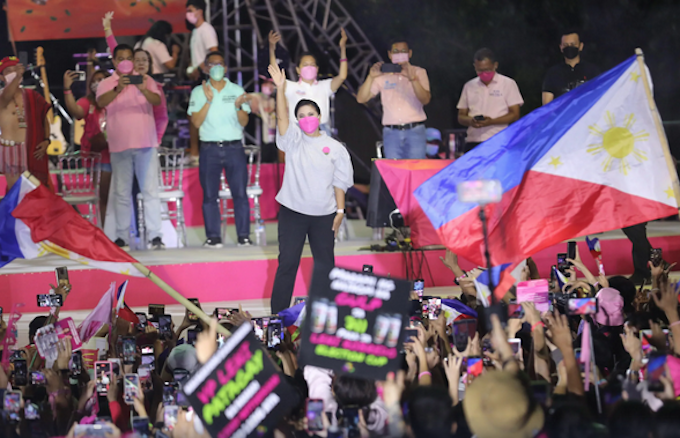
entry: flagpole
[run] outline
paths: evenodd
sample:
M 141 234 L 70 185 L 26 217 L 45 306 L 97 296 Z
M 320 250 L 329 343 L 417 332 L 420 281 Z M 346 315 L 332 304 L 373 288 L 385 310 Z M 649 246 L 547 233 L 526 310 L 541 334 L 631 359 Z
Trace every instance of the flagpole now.
M 145 276 L 169 295 L 197 316 L 207 324 L 211 324 L 212 318 L 209 316 L 193 303 L 176 291 L 148 268 L 140 263 L 137 262 L 132 264 L 136 268 Z M 220 324 L 217 324 L 217 332 L 221 333 L 227 336 L 231 335 L 230 331 Z
M 677 171 L 671 155 L 666 135 L 662 125 L 661 118 L 658 112 L 649 83 L 646 67 L 644 61 L 644 55 L 642 49 L 636 48 L 635 52 L 640 70 L 641 77 L 643 81 L 647 98 L 657 132 L 662 148 L 669 173 L 671 178 L 671 182 L 677 205 L 680 209 L 680 183 L 678 179 Z

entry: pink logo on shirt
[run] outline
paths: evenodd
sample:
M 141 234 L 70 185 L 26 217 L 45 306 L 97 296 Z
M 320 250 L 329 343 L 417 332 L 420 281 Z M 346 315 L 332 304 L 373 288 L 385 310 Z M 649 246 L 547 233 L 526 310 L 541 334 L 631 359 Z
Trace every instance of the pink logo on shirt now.
M 330 152 L 330 148 L 328 147 L 324 147 L 322 150 L 322 152 L 326 155 L 328 155 Z

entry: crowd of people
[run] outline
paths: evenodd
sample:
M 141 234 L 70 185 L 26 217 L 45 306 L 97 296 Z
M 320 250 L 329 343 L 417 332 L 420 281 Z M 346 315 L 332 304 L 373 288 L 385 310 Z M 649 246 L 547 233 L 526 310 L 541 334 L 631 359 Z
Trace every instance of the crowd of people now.
M 514 303 L 514 289 L 506 298 L 507 320 L 494 313 L 487 318 L 472 281 L 483 271 L 478 268 L 465 273 L 459 266 L 456 255 L 449 252 L 442 260 L 459 282 L 462 292 L 454 299 L 476 311 L 478 319 L 450 320 L 443 313 L 433 319 L 428 312 L 412 311 L 410 319 L 411 335 L 405 335 L 399 370 L 378 381 L 298 363 L 301 337 L 286 330 L 283 341 L 267 348 L 267 336 L 261 332 L 262 344 L 299 401 L 267 436 L 282 437 L 432 437 L 661 438 L 677 437 L 680 429 L 680 358 L 680 324 L 677 282 L 669 279 L 670 264 L 651 263 L 652 284 L 638 289 L 627 277 L 594 276 L 577 255 L 566 272 L 568 280 L 561 288 L 558 281 L 551 285 L 550 310 L 541 313 L 533 302 Z M 242 324 L 251 324 L 250 314 L 238 308 L 225 315 L 217 308 L 209 325 L 187 312 L 179 327 L 163 330 L 162 316 L 149 306 L 149 314 L 137 313 L 132 323 L 128 312 L 112 313 L 112 321 L 93 334 L 107 346 L 98 345 L 97 360 L 112 364 L 112 371 L 98 375 L 81 351 L 72 352 L 69 337 L 58 342 L 56 360 L 49 366 L 36 353 L 36 333 L 59 318 L 59 311 L 31 320 L 28 345 L 5 354 L 10 359 L 0 369 L 3 404 L 1 417 L 3 437 L 92 436 L 98 429 L 105 436 L 201 437 L 210 436 L 181 391 L 182 384 L 216 353 L 224 342 L 217 332 L 218 323 L 231 331 Z M 568 303 L 573 298 L 596 297 L 598 305 L 590 314 L 576 314 Z M 536 267 L 529 258 L 521 280 L 536 278 Z M 72 286 L 66 282 L 55 289 L 66 304 Z M 474 327 L 462 340 L 458 333 L 459 323 Z M 0 337 L 11 336 L 4 320 L 0 326 Z M 322 406 L 322 419 L 316 417 L 310 406 Z M 413 308 L 420 308 L 419 296 L 413 292 Z M 582 338 L 592 339 L 589 348 Z

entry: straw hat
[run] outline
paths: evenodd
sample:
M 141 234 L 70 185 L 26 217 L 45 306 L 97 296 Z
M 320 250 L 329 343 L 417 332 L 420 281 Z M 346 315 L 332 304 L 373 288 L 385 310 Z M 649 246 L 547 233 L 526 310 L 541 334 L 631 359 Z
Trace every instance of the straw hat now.
M 463 408 L 470 430 L 479 438 L 532 438 L 543 429 L 544 415 L 542 408 L 537 404 L 531 402 L 528 390 L 514 373 L 503 371 L 489 371 L 474 380 L 465 393 Z

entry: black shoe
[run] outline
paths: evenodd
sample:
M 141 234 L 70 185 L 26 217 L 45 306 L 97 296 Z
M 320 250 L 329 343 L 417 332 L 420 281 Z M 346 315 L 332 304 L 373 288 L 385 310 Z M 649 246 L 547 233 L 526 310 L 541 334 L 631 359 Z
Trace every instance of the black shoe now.
M 206 248 L 217 249 L 223 248 L 223 244 L 222 243 L 221 238 L 208 238 L 202 246 Z
M 124 251 L 128 251 L 130 250 L 129 245 L 122 240 L 123 239 L 117 238 L 114 243 L 120 248 L 124 250 Z
M 165 246 L 160 237 L 155 237 L 149 244 L 149 249 L 158 250 L 165 249 Z
M 248 238 L 250 237 L 239 237 L 238 240 L 238 247 L 241 247 L 252 246 L 252 241 Z

